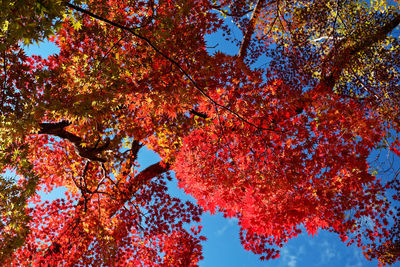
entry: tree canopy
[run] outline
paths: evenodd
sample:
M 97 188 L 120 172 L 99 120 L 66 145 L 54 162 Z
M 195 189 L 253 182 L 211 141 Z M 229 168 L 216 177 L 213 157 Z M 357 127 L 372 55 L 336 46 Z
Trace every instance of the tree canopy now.
M 204 211 L 221 212 L 227 217 L 236 217 L 241 228 L 240 239 L 244 248 L 260 255 L 261 260 L 279 257 L 279 248 L 304 230 L 313 236 L 321 228 L 337 233 L 345 243 L 361 246 L 367 259 L 377 258 L 381 264 L 392 264 L 400 259 L 400 183 L 394 163 L 390 172 L 383 172 L 372 156 L 383 152 L 395 161 L 400 155 L 399 25 L 400 21 L 399 1 L 312 0 L 160 0 L 119 1 L 115 0 L 78 1 L 54 0 L 23 1 L 7 0 L 1 2 L 0 17 L 0 100 L 0 164 L 2 175 L 0 181 L 0 262 L 25 266 L 48 264 L 111 266 L 195 266 L 202 258 L 200 214 Z M 61 51 L 45 58 L 35 55 L 27 57 L 25 45 L 41 41 L 54 42 Z M 166 183 L 174 172 L 185 193 L 195 196 L 197 203 L 183 202 L 168 193 Z M 137 163 L 138 151 L 145 146 L 159 154 L 162 160 L 143 169 Z M 42 201 L 40 192 L 49 192 L 58 187 L 66 188 L 65 197 L 51 201 Z M 223 38 L 232 43 L 234 52 L 222 49 Z

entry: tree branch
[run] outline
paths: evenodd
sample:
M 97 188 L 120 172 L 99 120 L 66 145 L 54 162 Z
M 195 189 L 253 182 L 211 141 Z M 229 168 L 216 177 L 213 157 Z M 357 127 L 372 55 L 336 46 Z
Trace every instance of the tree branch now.
M 255 7 L 245 33 L 239 50 L 238 57 L 241 61 L 242 60 L 246 57 L 249 44 L 250 44 L 251 38 L 254 32 L 255 28 L 256 22 L 260 13 L 262 6 L 265 2 L 265 0 L 258 0 Z
M 189 110 L 190 113 L 197 116 L 202 118 L 205 119 L 209 118 L 207 114 L 199 112 L 193 109 Z
M 106 139 L 106 142 L 102 146 L 98 147 L 90 147 L 82 145 L 83 141 L 82 138 L 63 129 L 72 123 L 66 121 L 62 121 L 57 123 L 40 123 L 39 125 L 41 129 L 37 134 L 47 134 L 56 136 L 69 141 L 73 144 L 78 155 L 82 157 L 91 161 L 105 162 L 106 160 L 97 155 L 107 149 L 110 143 L 110 139 Z
M 389 33 L 391 33 L 400 23 L 400 13 L 397 13 L 389 22 L 382 26 L 377 28 L 377 30 L 368 34 L 358 42 L 354 43 L 356 44 L 345 46 L 352 41 L 350 38 L 346 39 L 342 39 L 328 54 L 325 58 L 324 62 L 322 69 L 323 75 L 320 82 L 319 87 L 321 88 L 325 88 L 325 90 L 332 90 L 339 78 L 344 69 L 346 69 L 349 65 L 353 63 L 357 54 L 364 51 L 373 45 L 385 39 Z M 330 71 L 326 74 L 327 68 L 326 66 L 328 62 L 332 62 L 330 67 Z
M 152 179 L 170 170 L 170 164 L 166 163 L 160 161 L 160 162 L 154 164 L 148 167 L 132 178 L 124 185 L 125 191 L 115 207 L 111 209 L 109 216 L 110 218 L 114 216 L 117 211 L 128 201 L 133 197 L 135 193 Z
M 124 167 L 125 171 L 121 172 L 122 176 L 128 176 L 132 167 L 134 163 L 137 159 L 138 154 L 139 150 L 144 146 L 137 140 L 134 140 L 132 143 L 130 151 L 129 156 L 126 163 L 128 165 Z

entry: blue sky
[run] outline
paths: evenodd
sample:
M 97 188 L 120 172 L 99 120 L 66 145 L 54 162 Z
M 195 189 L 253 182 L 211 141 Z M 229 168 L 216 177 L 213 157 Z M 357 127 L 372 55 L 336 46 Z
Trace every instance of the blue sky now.
M 364 258 L 360 249 L 355 246 L 347 246 L 340 241 L 338 235 L 324 231 L 319 231 L 317 236 L 311 237 L 305 233 L 294 239 L 290 240 L 288 244 L 282 248 L 279 259 L 267 261 L 260 261 L 258 257 L 252 253 L 244 250 L 241 245 L 239 239 L 239 228 L 235 219 L 228 220 L 220 214 L 213 216 L 209 214 L 205 214 L 202 218 L 203 231 L 201 232 L 209 239 L 203 243 L 204 259 L 200 263 L 200 267 L 231 267 L 274 266 L 281 267 L 286 266 L 290 267 L 309 266 L 337 266 L 352 267 L 377 266 L 377 262 L 370 262 Z M 38 54 L 46 56 L 57 51 L 55 47 L 49 44 L 45 43 L 39 46 L 33 45 L 29 47 L 29 54 Z M 148 150 L 142 149 L 139 155 L 139 162 L 141 166 L 145 167 L 159 160 L 158 156 L 154 153 Z M 176 185 L 176 181 L 172 181 L 169 185 L 170 192 L 177 197 L 194 201 L 194 199 L 185 195 Z M 230 50 L 233 46 L 227 47 L 220 43 L 216 50 Z M 209 42 L 211 46 L 221 40 L 210 38 Z M 51 197 L 60 197 L 60 191 Z

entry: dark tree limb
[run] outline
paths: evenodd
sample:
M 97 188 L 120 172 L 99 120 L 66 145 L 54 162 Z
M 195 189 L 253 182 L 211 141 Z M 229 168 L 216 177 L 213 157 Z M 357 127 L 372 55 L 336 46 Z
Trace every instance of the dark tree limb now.
M 252 35 L 254 34 L 256 22 L 257 20 L 263 5 L 265 2 L 265 0 L 258 0 L 255 7 L 250 20 L 248 24 L 239 50 L 238 57 L 241 61 L 242 60 L 246 57 L 248 48 L 251 40 Z
M 366 34 L 361 40 L 351 45 L 346 45 L 353 40 L 350 38 L 341 40 L 327 55 L 324 59 L 324 62 L 322 68 L 322 77 L 319 86 L 321 89 L 332 90 L 344 70 L 354 63 L 357 58 L 357 54 L 366 50 L 375 44 L 385 39 L 400 23 L 400 13 L 396 13 L 393 18 L 382 26 L 376 28 L 376 30 Z
M 56 136 L 67 140 L 73 144 L 78 155 L 82 157 L 91 161 L 106 162 L 104 158 L 99 157 L 98 154 L 106 150 L 110 144 L 110 140 L 107 138 L 105 143 L 99 147 L 96 146 L 92 147 L 87 146 L 83 146 L 83 142 L 82 138 L 76 135 L 65 130 L 64 128 L 70 125 L 71 123 L 67 121 L 63 121 L 56 123 L 40 123 L 39 125 L 41 129 L 37 134 L 47 134 Z
M 124 185 L 125 191 L 121 198 L 119 200 L 117 204 L 110 212 L 109 217 L 113 217 L 120 208 L 128 201 L 133 197 L 135 193 L 145 185 L 152 179 L 159 176 L 164 173 L 170 170 L 170 164 L 166 163 L 160 161 L 160 162 L 154 164 L 141 171 L 140 173 L 133 177 Z
M 193 109 L 192 109 L 188 111 L 190 112 L 190 113 L 194 115 L 202 118 L 205 119 L 209 118 L 209 116 L 207 114 L 199 112 Z
M 126 170 L 122 172 L 122 176 L 126 177 L 127 176 L 130 174 L 130 170 L 134 164 L 137 159 L 139 150 L 144 146 L 137 140 L 134 140 L 132 143 L 131 148 L 129 152 L 129 156 L 126 163 L 127 165 L 125 168 Z

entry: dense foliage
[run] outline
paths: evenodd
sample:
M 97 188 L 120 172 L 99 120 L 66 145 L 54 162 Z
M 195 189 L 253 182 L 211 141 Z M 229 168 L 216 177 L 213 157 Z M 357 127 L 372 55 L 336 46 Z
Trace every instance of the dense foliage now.
M 337 233 L 344 242 L 361 246 L 367 259 L 376 258 L 384 265 L 400 260 L 400 216 L 399 212 L 400 184 L 396 170 L 382 174 L 371 158 L 378 150 L 394 160 L 400 155 L 399 31 L 400 14 L 398 1 L 311 0 L 245 0 L 233 1 L 195 0 L 129 1 L 107 0 L 68 1 L 56 0 L 19 1 L 1 1 L 0 18 L 0 102 L 0 167 L 3 174 L 0 180 L 0 262 L 25 266 L 51 264 L 109 266 L 193 266 L 202 258 L 200 216 L 203 211 L 221 211 L 226 217 L 238 217 L 241 229 L 240 238 L 244 247 L 265 259 L 276 258 L 282 245 L 305 230 L 313 236 L 320 228 Z M 61 51 L 46 58 L 26 55 L 26 44 L 42 41 L 54 42 Z M 174 171 L 180 187 L 196 198 L 198 204 L 186 203 L 168 194 L 165 184 Z M 138 152 L 144 146 L 158 153 L 163 160 L 141 170 L 137 162 Z M 66 188 L 65 198 L 42 202 L 40 196 L 58 187 Z M 228 43 L 234 48 L 227 50 L 222 47 Z

